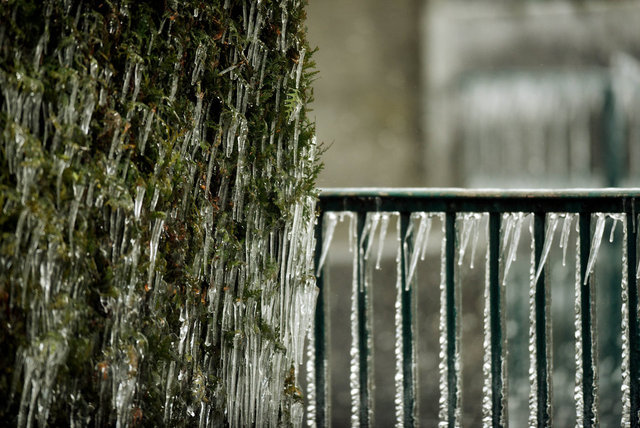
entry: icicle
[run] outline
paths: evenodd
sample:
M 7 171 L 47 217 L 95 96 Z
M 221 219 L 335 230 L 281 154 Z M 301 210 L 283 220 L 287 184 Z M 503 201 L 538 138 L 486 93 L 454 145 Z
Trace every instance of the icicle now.
M 569 240 L 571 224 L 576 215 L 571 213 L 566 213 L 564 216 L 563 228 L 562 229 L 560 241 L 560 247 L 563 251 L 562 264 L 564 267 L 566 264 L 566 253 L 568 245 Z
M 619 221 L 622 222 L 624 217 L 624 215 L 620 214 L 608 214 L 609 217 L 612 218 L 613 222 L 611 226 L 609 238 L 609 243 L 613 243 L 616 226 Z
M 69 245 L 72 246 L 73 244 L 73 232 L 75 228 L 75 224 L 78 211 L 80 204 L 81 199 L 84 193 L 85 186 L 80 184 L 73 184 L 74 195 L 74 199 L 71 205 L 71 210 L 69 216 L 69 236 L 68 234 Z
M 467 246 L 470 238 L 474 223 L 473 218 L 473 214 L 469 213 L 465 213 L 458 217 L 462 220 L 462 230 L 460 233 L 460 239 L 458 251 L 458 266 L 462 265 Z
M 316 276 L 319 276 L 327 255 L 328 254 L 328 250 L 331 244 L 336 225 L 338 221 L 338 217 L 335 213 L 331 212 L 324 213 L 323 227 L 324 231 L 323 232 L 322 252 L 319 260 L 316 272 Z
M 140 153 L 143 154 L 154 119 L 156 111 L 155 107 L 146 113 L 145 118 L 145 124 L 143 132 L 140 139 L 139 148 Z
M 379 236 L 379 241 L 378 252 L 377 254 L 375 267 L 378 271 L 381 267 L 380 263 L 387 231 L 390 218 L 390 213 L 381 213 L 381 222 Z
M 422 250 L 424 241 L 428 239 L 426 235 L 427 231 L 430 230 L 430 224 L 431 220 L 426 213 L 413 213 L 414 220 L 420 218 L 418 230 L 415 234 L 414 238 L 413 253 L 412 251 L 409 267 L 409 273 L 405 284 L 408 290 L 416 270 L 418 258 Z M 409 237 L 406 235 L 405 240 Z M 407 231 L 407 235 L 409 235 L 409 231 Z M 408 255 L 408 252 L 404 253 Z
M 433 214 L 429 214 L 427 221 L 425 233 L 424 231 L 424 237 L 421 249 L 420 250 L 420 260 L 423 261 L 425 260 L 426 252 L 428 245 L 429 238 L 432 224 L 432 220 Z
M 368 260 L 375 240 L 374 236 L 380 219 L 380 213 L 373 212 L 371 213 L 367 213 L 367 219 L 365 228 L 368 232 L 369 239 L 368 240 L 367 247 L 364 253 L 364 260 Z
M 522 226 L 525 217 L 523 213 L 515 213 L 516 218 L 514 228 L 512 243 L 509 250 L 508 259 L 508 263 L 510 264 L 516 260 L 518 246 L 521 235 Z
M 584 284 L 586 285 L 590 276 L 591 276 L 599 250 L 602 238 L 604 232 L 605 220 L 606 216 L 602 213 L 596 213 L 597 220 L 595 229 L 591 245 L 587 266 L 586 273 L 584 277 Z
M 149 256 L 150 264 L 148 272 L 148 286 L 151 287 L 153 277 L 155 268 L 155 264 L 158 246 L 160 237 L 164 223 L 164 218 L 156 218 L 152 231 L 151 237 L 149 245 L 150 247 L 150 251 Z
M 540 259 L 535 276 L 534 283 L 537 283 L 540 276 L 542 272 L 551 247 L 558 221 L 558 215 L 554 213 L 549 213 L 547 217 L 549 223 L 546 230 L 541 259 Z
M 146 189 L 144 186 L 138 186 L 136 189 L 136 196 L 134 206 L 134 215 L 136 219 L 139 219 L 141 212 L 142 204 L 144 196 Z
M 480 228 L 479 224 L 482 217 L 482 215 L 480 214 L 475 214 L 473 218 L 474 218 L 474 225 L 475 232 L 472 244 L 471 258 L 470 263 L 470 269 L 474 269 L 474 263 L 476 250 L 478 242 L 479 236 Z
M 458 266 L 462 265 L 465 253 L 472 234 L 475 234 L 472 243 L 472 251 L 470 264 L 470 268 L 473 269 L 474 265 L 475 250 L 477 245 L 479 233 L 479 222 L 481 218 L 481 215 L 477 213 L 466 213 L 462 215 L 462 230 L 460 240 L 460 246 L 458 250 Z

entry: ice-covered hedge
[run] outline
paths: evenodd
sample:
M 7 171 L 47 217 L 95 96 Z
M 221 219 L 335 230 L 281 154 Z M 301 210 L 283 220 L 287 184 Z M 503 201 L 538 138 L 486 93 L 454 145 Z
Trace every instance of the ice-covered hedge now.
M 302 341 L 315 304 L 315 287 L 310 265 L 313 243 L 314 181 L 318 168 L 313 124 L 306 118 L 313 64 L 305 37 L 303 0 L 176 0 L 154 1 L 114 0 L 4 0 L 0 2 L 0 351 L 0 421 L 17 426 L 160 426 L 275 425 L 300 421 L 302 409 L 296 371 L 302 356 Z

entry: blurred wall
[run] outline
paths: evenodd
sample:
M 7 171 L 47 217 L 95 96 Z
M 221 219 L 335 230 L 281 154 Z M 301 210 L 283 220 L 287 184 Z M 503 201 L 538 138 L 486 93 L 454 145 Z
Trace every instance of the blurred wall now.
M 399 0 L 391 2 L 383 0 L 310 0 L 307 20 L 309 40 L 320 48 L 314 57 L 319 71 L 318 80 L 314 83 L 315 101 L 312 106 L 316 117 L 318 140 L 324 143 L 327 150 L 323 157 L 326 166 L 319 178 L 318 185 L 322 187 L 387 186 L 425 186 L 422 162 L 424 158 L 423 146 L 420 142 L 419 111 L 421 93 L 418 52 L 419 0 Z

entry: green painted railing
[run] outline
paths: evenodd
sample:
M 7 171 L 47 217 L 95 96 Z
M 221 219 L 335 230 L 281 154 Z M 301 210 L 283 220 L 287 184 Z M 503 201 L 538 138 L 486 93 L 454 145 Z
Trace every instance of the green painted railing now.
M 584 427 L 597 425 L 597 391 L 594 387 L 597 359 L 593 334 L 593 277 L 587 270 L 592 239 L 592 216 L 596 213 L 614 213 L 623 215 L 626 241 L 623 246 L 627 284 L 623 292 L 622 305 L 626 305 L 622 329 L 623 352 L 627 354 L 622 368 L 623 386 L 623 414 L 620 424 L 640 428 L 640 333 L 638 315 L 638 283 L 637 279 L 638 215 L 640 207 L 640 189 L 523 191 L 440 189 L 326 189 L 321 192 L 319 202 L 319 219 L 316 231 L 316 266 L 323 248 L 323 214 L 330 212 L 351 212 L 355 214 L 357 241 L 360 250 L 357 259 L 357 335 L 354 339 L 358 357 L 357 362 L 358 402 L 352 420 L 362 426 L 371 426 L 372 409 L 370 356 L 372 343 L 368 304 L 370 290 L 364 285 L 367 260 L 363 255 L 368 243 L 363 233 L 367 212 L 397 212 L 400 219 L 400 272 L 402 284 L 398 297 L 400 307 L 402 340 L 401 355 L 402 397 L 399 425 L 417 426 L 416 403 L 417 376 L 415 361 L 415 279 L 410 279 L 407 270 L 409 253 L 413 250 L 412 235 L 407 233 L 412 212 L 443 213 L 446 244 L 444 273 L 446 277 L 442 300 L 444 319 L 440 341 L 446 340 L 445 352 L 441 353 L 441 367 L 446 367 L 441 403 L 446 403 L 446 409 L 440 411 L 440 423 L 446 426 L 459 426 L 461 422 L 455 410 L 459 407 L 461 368 L 456 356 L 459 352 L 460 301 L 455 291 L 456 217 L 459 213 L 487 213 L 489 217 L 488 230 L 488 297 L 490 336 L 490 405 L 485 409 L 484 422 L 496 427 L 508 425 L 506 414 L 507 407 L 505 362 L 507 341 L 503 309 L 504 296 L 500 280 L 500 245 L 503 214 L 521 212 L 533 214 L 533 229 L 535 268 L 542 262 L 548 213 L 573 213 L 579 216 L 580 283 L 576 304 L 579 329 L 574 334 L 582 339 L 581 376 L 576 387 L 583 403 L 576 403 L 576 420 Z M 535 349 L 535 396 L 529 420 L 531 424 L 542 427 L 552 425 L 550 341 L 548 285 L 542 273 L 532 288 L 532 316 L 535 320 L 533 345 Z M 311 344 L 314 348 L 312 355 L 311 390 L 308 417 L 316 426 L 330 426 L 327 337 L 327 290 L 322 267 L 316 276 L 319 293 Z

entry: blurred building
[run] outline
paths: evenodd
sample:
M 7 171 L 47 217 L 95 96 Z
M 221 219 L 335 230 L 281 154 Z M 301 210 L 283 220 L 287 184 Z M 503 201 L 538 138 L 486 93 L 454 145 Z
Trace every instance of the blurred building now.
M 473 186 L 510 187 L 630 185 L 640 177 L 640 169 L 634 159 L 640 159 L 639 120 L 640 41 L 640 3 L 627 1 L 523 1 L 517 2 L 420 0 L 339 2 L 328 0 L 310 2 L 308 23 L 310 39 L 321 48 L 315 57 L 321 75 L 315 85 L 318 138 L 326 144 L 325 169 L 319 180 L 319 186 Z

